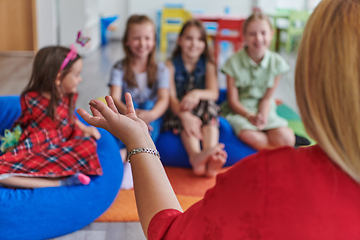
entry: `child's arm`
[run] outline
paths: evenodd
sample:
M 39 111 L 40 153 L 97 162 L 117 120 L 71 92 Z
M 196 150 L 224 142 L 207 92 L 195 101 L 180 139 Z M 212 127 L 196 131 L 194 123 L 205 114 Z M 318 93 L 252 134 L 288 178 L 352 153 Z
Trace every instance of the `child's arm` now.
M 234 113 L 242 116 L 248 118 L 252 115 L 255 115 L 255 113 L 252 113 L 247 110 L 239 100 L 239 95 L 237 87 L 236 87 L 234 78 L 228 75 L 227 76 L 227 98 L 229 106 Z
M 218 83 L 217 78 L 217 73 L 215 64 L 211 63 L 212 62 L 207 62 L 206 67 L 205 82 L 206 88 L 204 89 L 196 89 L 192 90 L 185 95 L 182 100 L 180 104 L 180 108 L 184 111 L 188 111 L 193 109 L 198 105 L 200 100 L 212 100 L 216 101 L 218 99 L 219 95 Z
M 149 123 L 157 119 L 163 115 L 167 109 L 169 105 L 169 90 L 165 88 L 157 89 L 157 93 L 158 99 L 154 106 L 151 110 L 145 110 L 137 109 L 136 112 L 138 117 L 144 121 L 144 122 Z
M 125 104 L 121 101 L 121 97 L 122 89 L 120 86 L 112 85 L 110 88 L 110 94 L 114 101 L 116 108 L 117 108 L 119 113 L 124 114 L 126 113 L 126 108 Z
M 170 97 L 170 108 L 173 113 L 180 118 L 181 121 L 185 132 L 186 132 L 188 136 L 192 136 L 192 135 L 198 138 L 198 139 L 202 139 L 201 127 L 202 123 L 201 119 L 194 115 L 189 111 L 182 111 L 180 107 L 180 102 L 178 98 L 177 97 L 177 93 L 176 91 L 174 75 L 175 75 L 175 69 L 171 61 L 167 61 L 167 66 L 169 70 Z
M 101 135 L 97 128 L 96 128 L 92 126 L 88 126 L 84 124 L 78 119 L 76 119 L 75 122 L 76 125 L 83 131 L 85 136 L 91 136 L 95 138 L 96 139 L 100 139 Z
M 169 105 L 171 110 L 177 117 L 180 112 L 180 102 L 178 98 L 177 99 L 177 94 L 176 89 L 174 76 L 175 74 L 175 69 L 171 61 L 167 61 L 166 64 L 169 70 L 169 79 L 170 91 L 169 89 L 170 100 Z
M 267 90 L 264 96 L 261 100 L 258 107 L 258 118 L 259 124 L 258 126 L 260 129 L 266 125 L 269 112 L 270 108 L 270 102 L 273 95 L 277 87 L 281 77 L 280 75 L 275 77 L 274 84 L 272 87 Z

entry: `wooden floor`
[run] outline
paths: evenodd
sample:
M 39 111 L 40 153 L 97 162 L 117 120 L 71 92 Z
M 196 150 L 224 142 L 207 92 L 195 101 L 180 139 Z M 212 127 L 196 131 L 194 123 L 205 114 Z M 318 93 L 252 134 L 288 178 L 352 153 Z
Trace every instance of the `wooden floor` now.
M 123 57 L 124 55 L 120 42 L 110 42 L 108 45 L 99 49 L 92 55 L 84 59 L 83 69 L 82 74 L 83 80 L 78 87 L 79 95 L 76 107 L 88 110 L 88 103 L 91 99 L 105 96 L 109 91 L 107 85 L 109 79 L 110 69 L 114 62 Z M 146 239 L 138 222 L 119 223 L 92 223 L 84 228 L 68 235 L 56 238 L 54 240 L 133 240 L 139 240 Z M 0 95 L 9 95 L 20 94 L 28 82 L 31 72 L 33 57 L 9 57 L 0 55 Z M 298 110 L 295 99 L 294 84 L 294 74 L 296 55 L 290 55 L 282 54 L 291 66 L 291 71 L 284 75 L 275 93 L 275 97 L 282 100 L 289 106 L 297 112 Z M 225 76 L 219 72 L 219 87 L 226 87 Z

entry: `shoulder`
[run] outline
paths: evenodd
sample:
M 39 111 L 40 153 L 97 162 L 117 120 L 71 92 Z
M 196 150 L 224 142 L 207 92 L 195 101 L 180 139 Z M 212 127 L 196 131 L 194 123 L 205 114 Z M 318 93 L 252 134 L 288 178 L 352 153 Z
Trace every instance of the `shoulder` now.
M 239 74 L 240 69 L 244 69 L 245 67 L 245 59 L 247 55 L 248 54 L 244 51 L 246 50 L 241 50 L 241 51 L 234 54 L 228 59 L 222 68 L 222 72 L 229 75 L 233 77 L 236 75 L 240 75 Z
M 173 63 L 172 60 L 168 59 L 165 63 L 167 68 L 168 68 L 171 73 L 174 73 L 175 72 L 175 68 Z
M 21 96 L 21 101 L 24 101 L 24 103 L 32 105 L 34 105 L 41 100 L 42 96 L 39 92 L 31 91 L 26 93 Z
M 157 64 L 157 71 L 160 72 L 167 71 L 168 69 L 167 64 L 163 63 L 164 62 L 160 62 L 158 63 Z
M 228 62 L 233 63 L 231 62 L 239 64 L 240 63 L 244 60 L 243 59 L 247 57 L 247 54 L 245 50 L 244 49 L 232 55 L 227 61 Z
M 268 50 L 269 57 L 271 61 L 278 62 L 286 62 L 284 58 L 279 54 L 276 52 L 275 52 Z
M 123 71 L 124 70 L 123 63 L 124 60 L 122 59 L 120 60 L 119 60 L 116 62 L 115 63 L 112 68 L 114 71 L 115 69 L 118 70 Z

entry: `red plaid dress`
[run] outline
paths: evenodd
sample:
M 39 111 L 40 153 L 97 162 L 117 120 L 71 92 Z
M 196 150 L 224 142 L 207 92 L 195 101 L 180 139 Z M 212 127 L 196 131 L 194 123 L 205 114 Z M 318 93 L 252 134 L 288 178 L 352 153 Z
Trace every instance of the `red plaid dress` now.
M 53 121 L 47 114 L 47 107 L 50 101 L 38 93 L 34 92 L 30 92 L 21 97 L 21 105 L 22 113 L 18 120 L 14 123 L 14 126 L 20 124 L 23 131 L 18 144 L 15 149 L 0 156 L 0 174 L 7 174 L 20 176 L 43 177 L 57 177 L 73 175 L 77 172 L 81 172 L 88 175 L 102 175 L 102 170 L 98 158 L 96 150 L 96 141 L 91 137 L 84 137 L 83 133 L 76 124 L 70 123 L 70 117 L 68 113 L 69 105 L 69 97 L 64 97 L 57 108 L 57 115 Z M 74 96 L 75 103 L 77 96 Z

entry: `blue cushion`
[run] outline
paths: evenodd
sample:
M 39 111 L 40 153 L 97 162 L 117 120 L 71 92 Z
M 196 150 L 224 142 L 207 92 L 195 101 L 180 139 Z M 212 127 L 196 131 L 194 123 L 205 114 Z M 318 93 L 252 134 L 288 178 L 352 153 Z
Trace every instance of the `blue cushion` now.
M 99 129 L 102 137 L 97 141 L 98 147 L 98 153 L 103 172 L 103 176 L 95 176 L 91 177 L 91 183 L 86 186 L 78 186 L 43 188 L 31 189 L 10 189 L 0 187 L 0 237 L 2 240 L 13 239 L 44 239 L 53 238 L 73 232 L 84 227 L 92 222 L 97 218 L 109 207 L 116 196 L 121 184 L 123 173 L 123 166 L 118 148 L 111 134 L 102 129 Z M 18 96 L 8 96 L 4 97 L 0 97 L 0 134 L 3 134 L 5 128 L 10 128 L 12 124 L 20 114 L 20 105 Z
M 161 160 L 164 166 L 183 167 L 190 168 L 191 166 L 189 162 L 187 154 L 179 136 L 174 134 L 170 131 L 167 131 L 160 134 L 159 138 L 156 143 L 157 148 L 161 155 Z M 220 137 L 219 142 L 224 143 L 225 145 L 225 150 L 228 155 L 227 163 L 223 166 L 230 166 L 247 156 L 256 152 L 257 151 L 247 145 L 237 138 L 230 125 L 223 117 L 220 117 Z

